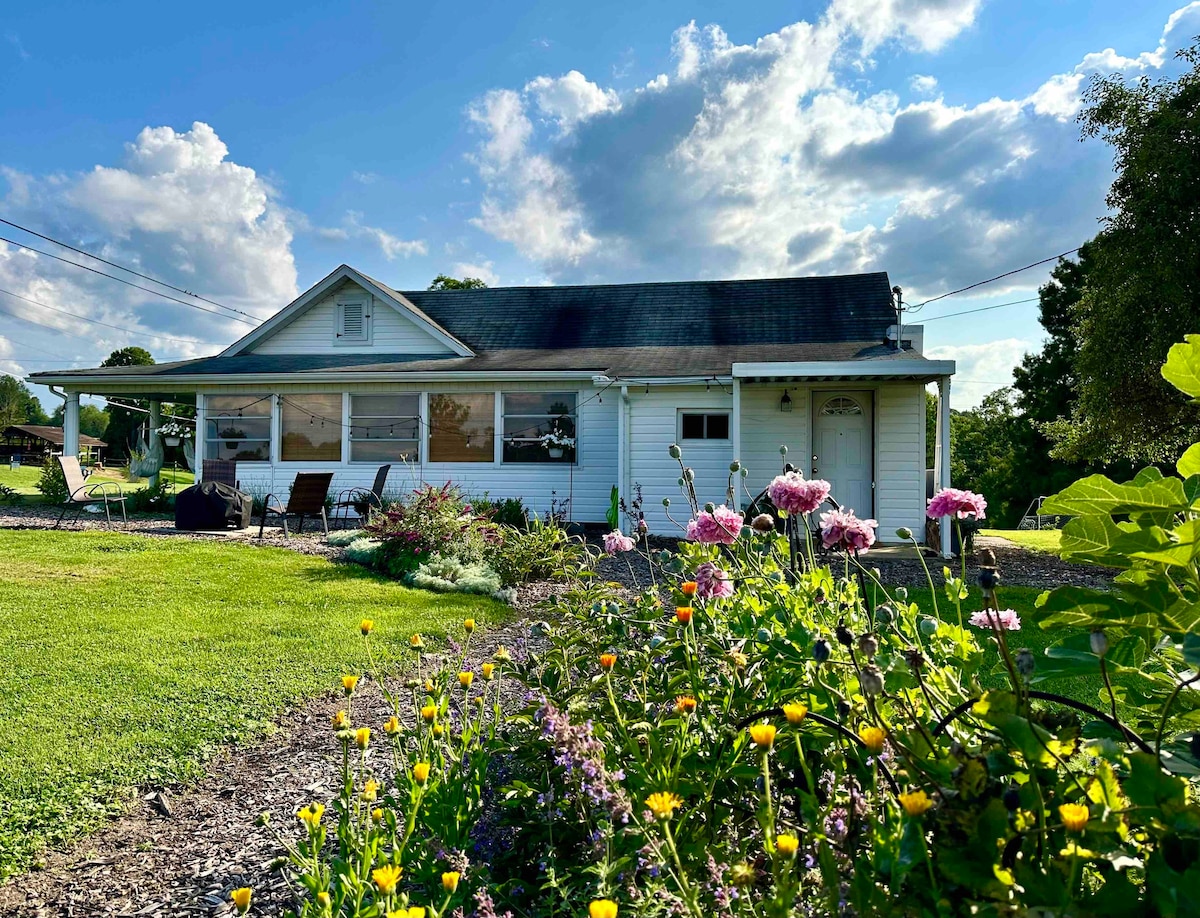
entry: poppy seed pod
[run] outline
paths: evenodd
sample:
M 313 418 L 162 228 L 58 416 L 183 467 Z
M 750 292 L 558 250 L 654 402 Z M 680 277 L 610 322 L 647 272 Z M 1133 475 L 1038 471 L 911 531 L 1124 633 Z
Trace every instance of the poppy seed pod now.
M 694 469 L 689 467 L 684 470 L 684 476 L 688 482 L 693 482 L 695 479 L 695 474 Z
M 830 646 L 824 639 L 815 641 L 813 649 L 813 658 L 818 663 L 825 663 L 830 657 Z
M 774 521 L 769 514 L 763 513 L 753 518 L 751 522 L 751 528 L 756 532 L 763 534 L 768 534 L 775 531 Z
M 925 617 L 920 620 L 918 627 L 921 633 L 928 637 L 934 635 L 938 629 L 938 621 L 931 617 Z
M 858 640 L 858 648 L 860 652 L 869 659 L 874 658 L 878 651 L 878 641 L 874 635 L 868 634 L 862 634 Z
M 729 471 L 732 473 L 736 473 L 740 471 L 741 467 L 740 461 L 735 459 L 729 466 Z
M 1108 649 L 1108 643 L 1106 635 L 1103 630 L 1093 630 L 1090 635 L 1090 645 L 1092 652 L 1099 657 L 1103 657 L 1106 653 Z
M 903 587 L 898 587 L 893 591 L 896 597 L 901 600 L 906 600 L 908 597 L 908 592 L 907 588 Z
M 671 458 L 678 460 L 682 455 L 682 450 L 678 445 L 674 443 L 670 445 L 668 450 Z
M 852 646 L 854 639 L 852 632 L 847 628 L 843 622 L 839 622 L 835 630 L 835 637 L 839 644 L 848 648 Z
M 878 623 L 885 625 L 892 623 L 895 619 L 895 613 L 891 606 L 886 604 L 882 604 L 875 609 L 875 618 Z
M 1015 664 L 1017 670 L 1023 678 L 1027 679 L 1031 677 L 1035 668 L 1035 656 L 1029 648 L 1020 648 L 1015 655 Z
M 924 665 L 925 660 L 920 650 L 914 648 L 904 651 L 904 657 L 907 664 L 912 672 L 916 673 L 920 672 Z
M 670 498 L 663 497 L 662 504 L 664 508 L 669 508 L 671 503 Z
M 786 456 L 788 453 L 788 447 L 785 445 L 781 445 L 779 448 L 779 452 L 781 456 Z
M 882 671 L 876 666 L 872 664 L 862 668 L 860 675 L 860 687 L 865 695 L 871 696 L 881 694 L 884 688 L 884 679 Z

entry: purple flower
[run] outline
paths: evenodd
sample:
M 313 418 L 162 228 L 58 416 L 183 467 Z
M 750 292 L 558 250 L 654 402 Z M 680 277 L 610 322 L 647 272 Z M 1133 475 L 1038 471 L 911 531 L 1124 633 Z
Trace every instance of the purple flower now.
M 875 531 L 878 525 L 874 519 L 860 519 L 855 516 L 853 510 L 832 510 L 820 515 L 820 530 L 823 543 L 826 548 L 840 548 L 861 553 L 866 551 L 876 542 Z
M 607 554 L 614 555 L 620 552 L 627 552 L 633 550 L 635 546 L 634 540 L 624 535 L 616 529 L 604 536 L 604 549 Z
M 985 519 L 987 503 L 983 496 L 970 491 L 953 488 L 943 488 L 930 499 L 927 510 L 927 517 L 934 518 L 952 516 L 962 519 L 972 515 L 977 519 Z
M 702 511 L 688 523 L 686 536 L 689 540 L 707 544 L 734 544 L 744 522 L 741 514 L 722 504 L 710 511 Z
M 830 483 L 820 479 L 806 480 L 798 473 L 793 471 L 776 477 L 768 486 L 767 491 L 769 497 L 776 507 L 794 515 L 810 513 L 822 505 L 829 496 L 831 489 Z
M 1006 609 L 998 612 L 987 610 L 982 610 L 971 615 L 968 622 L 974 626 L 991 630 L 995 629 L 1020 630 L 1021 626 L 1020 618 L 1014 610 Z
M 732 596 L 734 592 L 734 585 L 728 574 L 714 563 L 710 561 L 702 563 L 695 571 L 696 596 L 702 599 L 723 598 Z
M 632 813 L 632 805 L 624 789 L 620 786 L 617 774 L 608 771 L 603 761 L 604 744 L 594 736 L 592 723 L 572 724 L 568 714 L 560 711 L 549 701 L 545 701 L 536 718 L 541 722 L 543 735 L 555 749 L 554 761 L 579 781 L 579 786 L 586 795 L 590 805 L 605 807 L 614 824 L 626 824 Z

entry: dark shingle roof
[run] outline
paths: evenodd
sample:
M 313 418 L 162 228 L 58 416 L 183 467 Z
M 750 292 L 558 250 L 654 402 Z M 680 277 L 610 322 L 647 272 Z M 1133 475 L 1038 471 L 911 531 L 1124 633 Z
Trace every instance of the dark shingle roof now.
M 542 286 L 449 291 L 401 291 L 402 295 L 433 320 L 475 350 L 613 347 L 685 347 L 861 341 L 881 342 L 895 315 L 886 272 L 855 275 L 754 280 L 677 282 L 587 286 Z

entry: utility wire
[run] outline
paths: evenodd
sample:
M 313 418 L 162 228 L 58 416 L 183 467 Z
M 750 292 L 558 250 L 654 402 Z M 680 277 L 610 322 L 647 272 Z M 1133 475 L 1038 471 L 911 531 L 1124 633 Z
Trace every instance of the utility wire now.
M 1030 269 L 1065 257 L 1078 252 L 1081 247 L 1076 247 L 1067 251 L 1003 273 L 998 275 L 931 298 L 908 308 L 908 311 L 915 311 L 930 303 L 971 290 L 976 288 Z
M 164 299 L 226 319 L 230 319 L 250 325 L 258 325 L 255 321 L 225 314 L 175 297 L 132 282 L 100 270 L 10 239 L 0 235 L 0 241 L 38 254 L 116 281 L 130 287 L 147 292 L 157 297 Z
M 48 305 L 0 287 L 0 294 L 4 294 L 42 308 L 61 313 L 93 324 L 139 336 L 185 344 L 194 344 L 201 343 L 194 340 L 176 338 L 117 326 L 64 310 L 58 307 Z M 44 325 L 43 323 L 34 323 L 74 337 L 80 337 L 55 326 Z M 25 316 L 5 310 L 10 315 L 32 322 L 35 321 Z M 86 338 L 80 338 L 84 340 L 91 340 Z
M 174 285 L 71 245 L 67 243 L 11 221 L 0 216 L 0 223 L 7 225 L 44 240 L 55 244 L 110 266 L 199 300 L 258 321 L 256 317 L 250 314 Z
M 1002 308 L 1015 305 L 1024 304 L 1038 301 L 1040 297 L 1032 297 L 1024 299 L 968 310 L 924 318 L 921 320 L 921 324 L 925 324 L 929 322 L 952 317 L 965 315 Z

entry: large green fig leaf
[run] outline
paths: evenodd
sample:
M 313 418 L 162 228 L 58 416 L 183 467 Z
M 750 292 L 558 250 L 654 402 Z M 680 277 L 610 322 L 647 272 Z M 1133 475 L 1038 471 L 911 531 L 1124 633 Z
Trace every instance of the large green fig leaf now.
M 1176 344 L 1170 348 L 1166 361 L 1161 370 L 1163 378 L 1184 393 L 1195 398 L 1200 397 L 1200 335 L 1185 335 L 1185 342 Z
M 1075 516 L 1124 514 L 1161 511 L 1180 512 L 1189 508 L 1190 504 L 1180 480 L 1175 478 L 1164 478 L 1137 483 L 1120 484 L 1098 473 L 1080 480 L 1043 502 L 1043 513 Z

